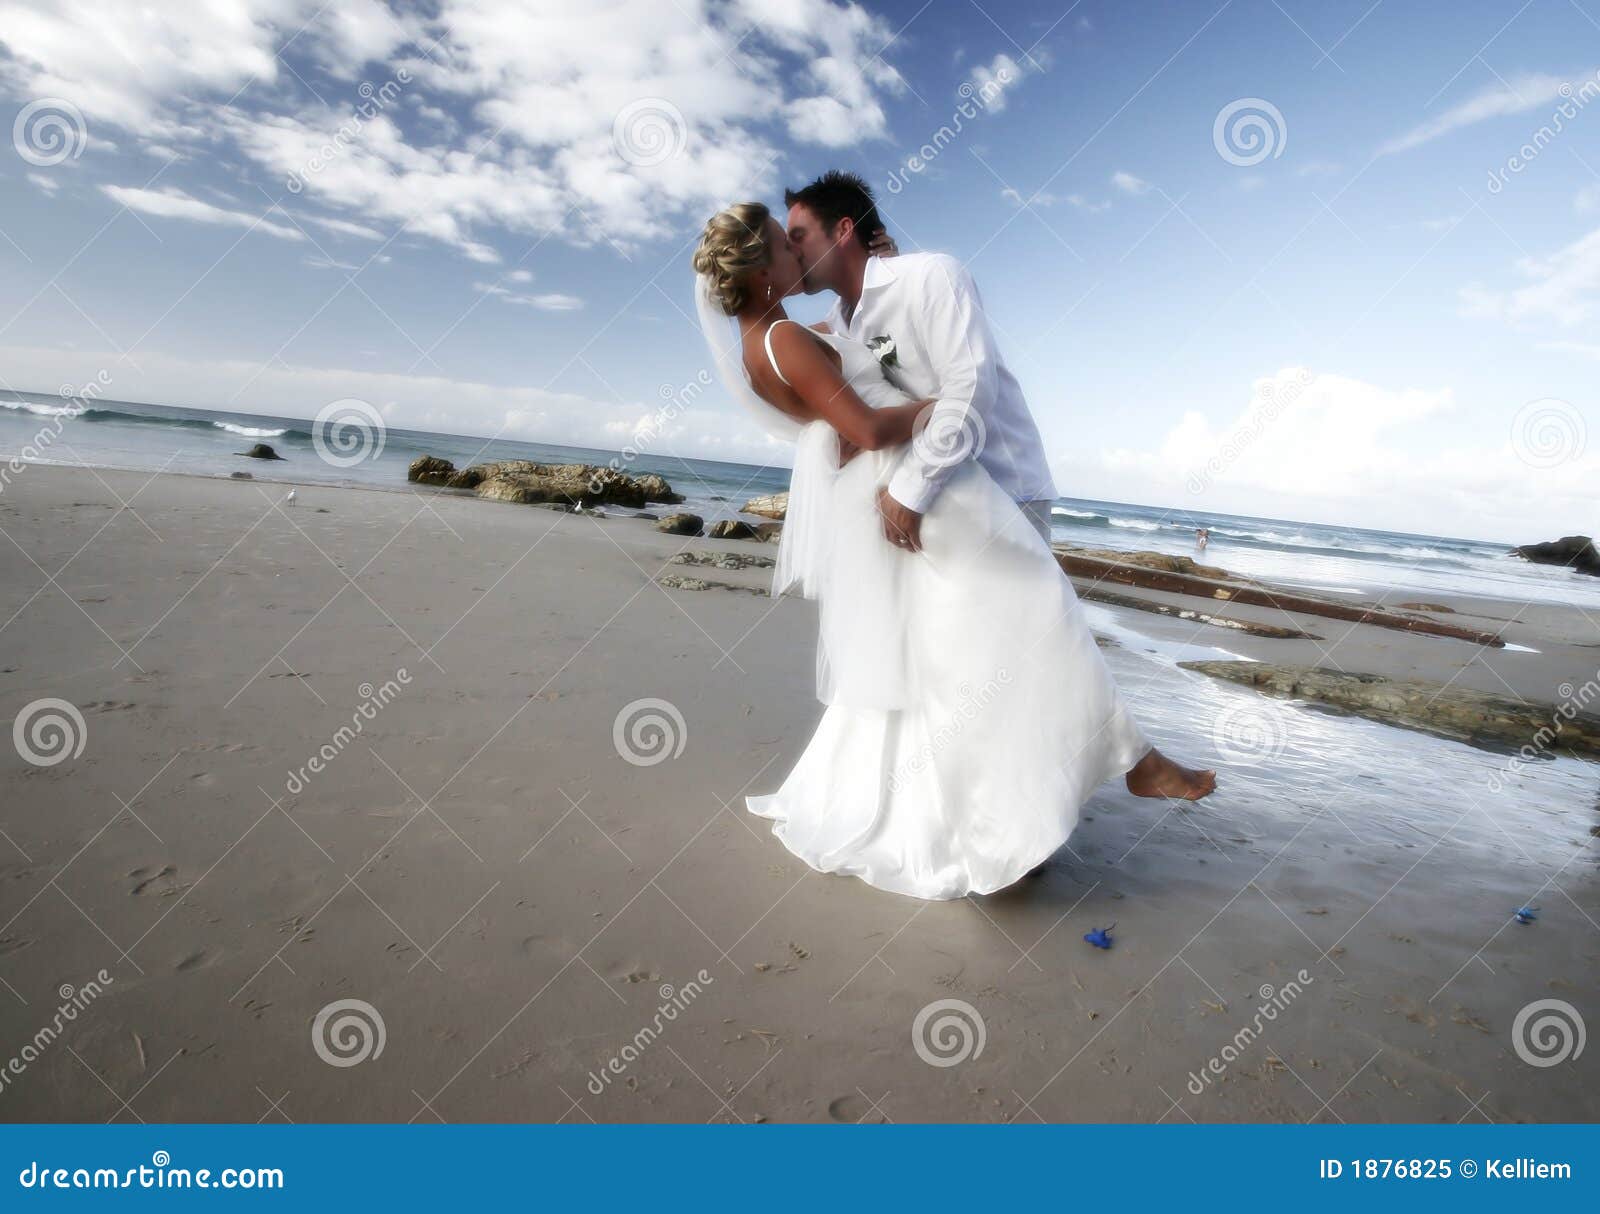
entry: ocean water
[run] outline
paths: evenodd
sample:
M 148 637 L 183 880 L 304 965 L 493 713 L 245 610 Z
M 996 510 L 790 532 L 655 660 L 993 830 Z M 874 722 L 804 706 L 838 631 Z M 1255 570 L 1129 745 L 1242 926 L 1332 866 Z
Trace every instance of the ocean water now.
M 1283 583 L 1372 596 L 1386 592 L 1391 603 L 1435 591 L 1600 608 L 1600 579 L 1512 558 L 1501 543 L 1063 497 L 1053 509 L 1053 537 L 1060 543 L 1123 550 L 1144 549 L 1186 555 L 1244 574 Z M 258 479 L 403 488 L 409 463 L 423 453 L 451 459 L 458 467 L 495 458 L 604 464 L 620 456 L 616 451 L 388 429 L 379 452 L 345 466 L 321 458 L 310 421 L 260 415 L 0 391 L 0 458 L 127 469 L 221 476 L 248 470 Z M 739 506 L 752 497 L 786 489 L 789 469 L 645 454 L 627 462 L 626 471 L 661 473 L 687 499 L 683 507 L 712 520 L 739 517 Z M 284 462 L 247 461 L 236 454 L 257 441 L 271 443 Z M 1201 553 L 1194 539 L 1196 527 L 1210 529 L 1210 546 Z

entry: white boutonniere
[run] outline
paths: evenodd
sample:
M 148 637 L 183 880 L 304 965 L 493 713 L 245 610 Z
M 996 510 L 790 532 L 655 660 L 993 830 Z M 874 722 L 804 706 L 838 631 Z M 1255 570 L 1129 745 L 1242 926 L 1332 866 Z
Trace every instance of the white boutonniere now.
M 884 369 L 896 367 L 898 363 L 897 358 L 897 347 L 891 336 L 881 335 L 869 339 L 866 343 L 867 347 Z

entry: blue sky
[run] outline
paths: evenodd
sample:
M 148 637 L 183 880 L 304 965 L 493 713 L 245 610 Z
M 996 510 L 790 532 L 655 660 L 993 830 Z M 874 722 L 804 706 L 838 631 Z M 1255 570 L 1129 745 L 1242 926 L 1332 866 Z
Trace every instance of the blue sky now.
M 687 254 L 704 215 L 737 197 L 770 199 L 826 167 L 854 168 L 874 184 L 901 245 L 950 251 L 968 261 L 1041 426 L 1064 494 L 1522 541 L 1597 529 L 1593 491 L 1600 457 L 1600 0 L 1425 4 L 1389 0 L 866 4 L 771 0 L 385 4 L 380 0 L 254 0 L 141 14 L 129 5 L 0 3 L 0 87 L 15 139 L 0 163 L 0 380 L 44 392 L 100 379 L 106 396 L 308 417 L 341 396 L 368 399 L 395 425 L 617 447 L 707 366 L 689 302 Z M 678 454 L 786 463 L 714 390 L 672 417 L 653 447 Z M 1262 116 L 1259 145 L 1230 143 L 1229 108 Z M 962 99 L 986 80 L 1000 83 L 986 106 Z M 50 113 L 65 115 L 66 145 L 49 143 Z

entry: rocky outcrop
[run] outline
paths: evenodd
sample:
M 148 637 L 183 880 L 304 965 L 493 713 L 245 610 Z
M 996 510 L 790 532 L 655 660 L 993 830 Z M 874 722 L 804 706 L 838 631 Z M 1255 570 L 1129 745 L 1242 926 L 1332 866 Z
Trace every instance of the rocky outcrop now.
M 1186 558 L 1156 553 L 1128 553 L 1058 547 L 1054 549 L 1059 566 L 1079 585 L 1114 583 L 1225 602 L 1268 607 L 1287 612 L 1319 616 L 1410 632 L 1467 640 L 1479 645 L 1498 648 L 1505 644 L 1497 634 L 1383 607 L 1326 598 L 1305 592 L 1286 590 L 1233 575 L 1213 567 L 1195 565 Z M 1208 572 L 1187 572 L 1187 567 Z
M 759 538 L 756 528 L 750 524 L 739 520 L 724 520 L 714 523 L 709 533 L 710 538 L 743 540 Z
M 1600 717 L 1532 704 L 1518 699 L 1434 683 L 1398 680 L 1377 675 L 1318 668 L 1235 661 L 1185 661 L 1178 664 L 1184 668 L 1248 686 L 1276 696 L 1315 700 L 1367 718 L 1495 749 L 1528 747 L 1539 753 L 1554 749 L 1600 754 Z
M 240 456 L 265 460 L 284 460 L 282 456 L 278 455 L 270 445 L 263 443 L 255 443 L 247 451 L 235 453 Z
M 486 499 L 527 504 L 555 504 L 590 507 L 600 505 L 640 508 L 652 502 L 677 503 L 683 500 L 659 474 L 631 475 L 609 467 L 584 464 L 553 465 L 524 460 L 495 461 L 457 470 L 449 460 L 425 455 L 413 461 L 408 470 L 408 481 L 473 491 Z
M 656 523 L 656 530 L 669 534 L 699 536 L 703 534 L 704 527 L 703 520 L 700 516 L 690 513 L 674 513 Z
M 443 485 L 449 475 L 455 471 L 452 462 L 441 458 L 424 455 L 412 461 L 408 469 L 408 481 L 415 483 Z
M 1063 546 L 1057 552 L 1068 551 L 1076 557 L 1109 561 L 1164 572 L 1223 580 L 1251 582 L 1220 567 L 1202 565 L 1187 557 L 1149 551 L 1128 551 L 1079 548 L 1067 548 Z
M 786 515 L 789 493 L 785 492 L 757 497 L 747 501 L 741 509 L 745 513 L 780 521 L 784 519 Z
M 1512 554 L 1534 563 L 1564 566 L 1589 575 L 1600 576 L 1600 556 L 1591 537 L 1574 535 L 1551 541 L 1520 546 L 1512 549 Z
M 684 551 L 676 554 L 670 559 L 670 563 L 689 565 L 713 566 L 721 569 L 730 570 L 749 568 L 773 568 L 776 562 L 773 558 L 756 554 L 705 551 L 699 552 Z
M 1216 615 L 1203 611 L 1117 593 L 1092 583 L 1076 588 L 1078 598 L 1109 605 L 1145 611 L 1187 621 L 1231 629 L 1254 636 L 1278 639 L 1301 639 L 1322 640 L 1323 638 L 1299 629 Z

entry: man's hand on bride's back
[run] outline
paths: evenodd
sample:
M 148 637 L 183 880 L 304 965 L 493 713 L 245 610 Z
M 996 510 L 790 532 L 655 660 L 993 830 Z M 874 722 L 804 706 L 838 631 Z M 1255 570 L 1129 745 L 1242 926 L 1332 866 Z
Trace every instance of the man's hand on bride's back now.
M 889 257 L 896 256 L 899 250 L 897 244 L 884 228 L 880 228 L 873 234 L 868 246 L 869 254 L 881 257 Z

